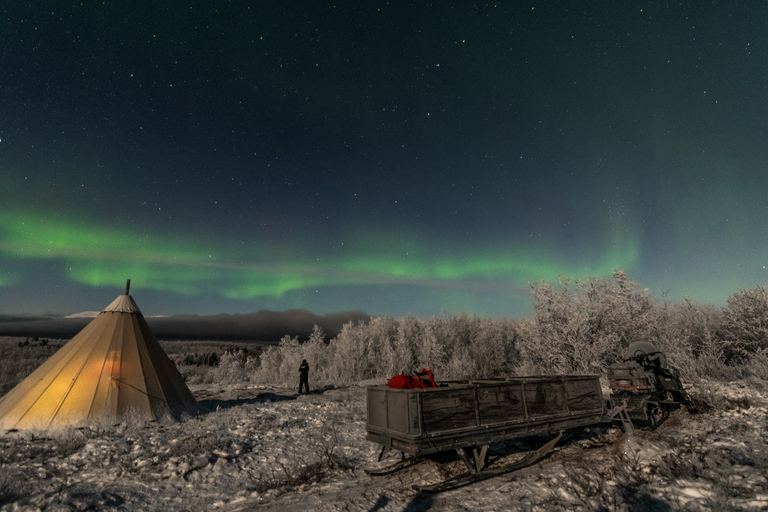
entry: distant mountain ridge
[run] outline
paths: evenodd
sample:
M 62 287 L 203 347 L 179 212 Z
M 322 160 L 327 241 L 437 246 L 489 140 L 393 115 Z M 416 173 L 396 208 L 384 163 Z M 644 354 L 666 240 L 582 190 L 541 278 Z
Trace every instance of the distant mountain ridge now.
M 99 311 L 84 311 L 86 312 L 77 313 L 65 316 L 64 318 L 95 318 L 101 312 Z
M 301 339 L 307 339 L 316 325 L 320 326 L 329 338 L 336 337 L 345 323 L 368 322 L 370 315 L 360 311 L 349 311 L 318 315 L 303 309 L 281 311 L 262 310 L 247 314 L 189 315 L 175 315 L 168 317 L 145 317 L 156 338 L 164 340 L 209 340 L 232 341 L 277 341 L 286 335 L 297 336 Z M 0 336 L 31 336 L 65 339 L 73 337 L 93 319 L 88 311 L 63 318 L 59 317 L 46 317 L 0 316 Z

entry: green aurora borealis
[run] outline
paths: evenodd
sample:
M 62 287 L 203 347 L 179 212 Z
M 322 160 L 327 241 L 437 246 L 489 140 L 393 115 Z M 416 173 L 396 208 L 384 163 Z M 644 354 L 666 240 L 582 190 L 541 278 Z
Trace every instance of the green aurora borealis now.
M 70 281 L 81 285 L 120 289 L 128 275 L 146 289 L 192 296 L 213 292 L 229 299 L 246 300 L 280 297 L 287 293 L 318 287 L 401 284 L 441 288 L 450 287 L 472 291 L 509 290 L 528 280 L 557 280 L 559 276 L 575 278 L 610 274 L 614 268 L 631 266 L 636 258 L 636 248 L 630 244 L 621 244 L 621 248 L 609 251 L 599 266 L 580 266 L 572 261 L 547 261 L 522 251 L 474 248 L 475 252 L 466 254 L 440 254 L 440 249 L 412 239 L 404 245 L 401 236 L 394 240 L 383 240 L 380 247 L 371 252 L 372 241 L 352 245 L 344 255 L 328 255 L 314 254 L 312 258 L 288 257 L 272 254 L 257 247 L 246 250 L 239 244 L 224 241 L 203 243 L 166 236 L 151 235 L 118 226 L 100 227 L 53 216 L 41 217 L 39 213 L 7 213 L 0 216 L 0 230 L 3 234 L 2 254 L 5 258 L 20 260 L 49 260 L 57 264 Z
M 320 314 L 357 309 L 373 315 L 466 313 L 488 316 L 525 316 L 530 309 L 530 282 L 610 276 L 618 268 L 656 296 L 723 304 L 732 292 L 768 282 L 768 171 L 768 4 L 738 0 L 727 4 L 621 5 L 608 1 L 577 8 L 570 2 L 494 4 L 441 3 L 325 6 L 315 2 L 209 3 L 169 2 L 141 7 L 49 4 L 44 8 L 16 3 L 2 8 L 0 30 L 0 315 L 68 314 L 101 308 L 130 281 L 145 314 L 216 314 L 304 308 Z

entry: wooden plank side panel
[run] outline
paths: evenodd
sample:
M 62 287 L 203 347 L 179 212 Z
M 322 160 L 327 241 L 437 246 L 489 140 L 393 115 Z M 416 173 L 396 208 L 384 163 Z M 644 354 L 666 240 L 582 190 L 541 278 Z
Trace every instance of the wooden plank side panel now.
M 568 380 L 564 381 L 568 408 L 571 412 L 583 411 L 601 408 L 603 399 L 599 384 L 599 380 L 593 379 L 580 379 L 576 380 Z
M 387 391 L 386 397 L 387 429 L 408 434 L 408 412 L 409 394 L 401 391 Z
M 386 398 L 387 392 L 383 389 L 379 389 L 370 387 L 372 388 L 367 388 L 367 410 L 368 416 L 367 421 L 368 425 L 379 428 L 384 429 L 387 427 L 387 415 Z
M 368 388 L 368 420 L 370 440 L 414 454 L 433 453 L 458 447 L 473 446 L 528 435 L 596 424 L 604 417 L 605 405 L 597 376 L 538 376 L 497 381 L 453 382 L 436 389 L 395 390 L 381 386 Z
M 521 420 L 525 419 L 525 410 L 522 397 L 522 388 L 518 385 L 498 385 L 496 386 L 483 386 L 478 389 L 478 405 L 481 425 L 490 425 L 504 422 Z
M 418 393 L 411 393 L 409 396 L 408 408 L 409 412 L 409 434 L 418 436 L 422 434 L 421 425 L 420 403 L 422 394 Z
M 475 410 L 475 393 L 473 387 L 464 389 L 451 389 L 430 391 L 422 394 L 422 423 L 426 433 L 432 433 L 470 427 L 478 425 Z
M 525 399 L 528 415 L 531 418 L 553 415 L 567 412 L 562 381 L 555 381 L 529 382 L 524 384 L 525 394 Z
M 447 432 L 442 435 L 433 436 L 428 438 L 422 437 L 410 441 L 411 445 L 410 451 L 414 454 L 426 454 L 466 447 L 475 446 L 527 436 L 549 433 L 594 425 L 598 423 L 602 415 L 599 410 L 592 413 L 580 413 L 576 415 L 563 415 L 553 418 L 542 417 L 517 423 L 511 423 L 480 427 L 461 431 Z

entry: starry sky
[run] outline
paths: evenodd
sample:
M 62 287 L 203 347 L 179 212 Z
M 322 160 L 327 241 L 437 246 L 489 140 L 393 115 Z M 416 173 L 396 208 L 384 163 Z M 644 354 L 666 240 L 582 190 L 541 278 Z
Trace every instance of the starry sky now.
M 67 314 L 104 308 L 132 279 L 131 292 L 146 315 L 238 313 L 303 308 L 319 314 L 347 310 L 393 316 L 467 313 L 495 317 L 525 317 L 530 311 L 530 282 L 610 276 L 617 268 L 655 295 L 723 305 L 732 292 L 768 282 L 768 4 L 762 1 L 698 2 L 340 2 L 335 5 L 316 1 L 6 2 L 0 9 L 0 314 Z

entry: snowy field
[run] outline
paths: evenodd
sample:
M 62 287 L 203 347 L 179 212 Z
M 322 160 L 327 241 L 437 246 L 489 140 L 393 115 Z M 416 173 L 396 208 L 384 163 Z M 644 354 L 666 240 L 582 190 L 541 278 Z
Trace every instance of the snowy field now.
M 763 383 L 687 383 L 692 394 L 710 407 L 695 417 L 678 410 L 656 431 L 640 431 L 628 439 L 616 428 L 608 430 L 609 445 L 601 445 L 585 437 L 561 446 L 548 458 L 532 467 L 438 495 L 422 495 L 411 489 L 414 484 L 434 483 L 463 471 L 462 462 L 448 458 L 441 465 L 431 460 L 389 476 L 369 477 L 363 469 L 387 465 L 399 460 L 399 454 L 390 453 L 377 463 L 379 448 L 365 440 L 365 385 L 316 390 L 313 394 L 296 396 L 294 388 L 257 385 L 246 383 L 223 386 L 200 384 L 189 386 L 200 402 L 212 412 L 197 417 L 144 424 L 130 421 L 122 425 L 44 433 L 14 432 L 0 434 L 0 510 L 76 510 L 305 511 L 378 511 L 621 510 L 636 511 L 705 510 L 768 510 L 768 403 Z M 493 466 L 518 460 L 520 452 L 543 443 L 541 438 L 493 445 L 489 460 Z

